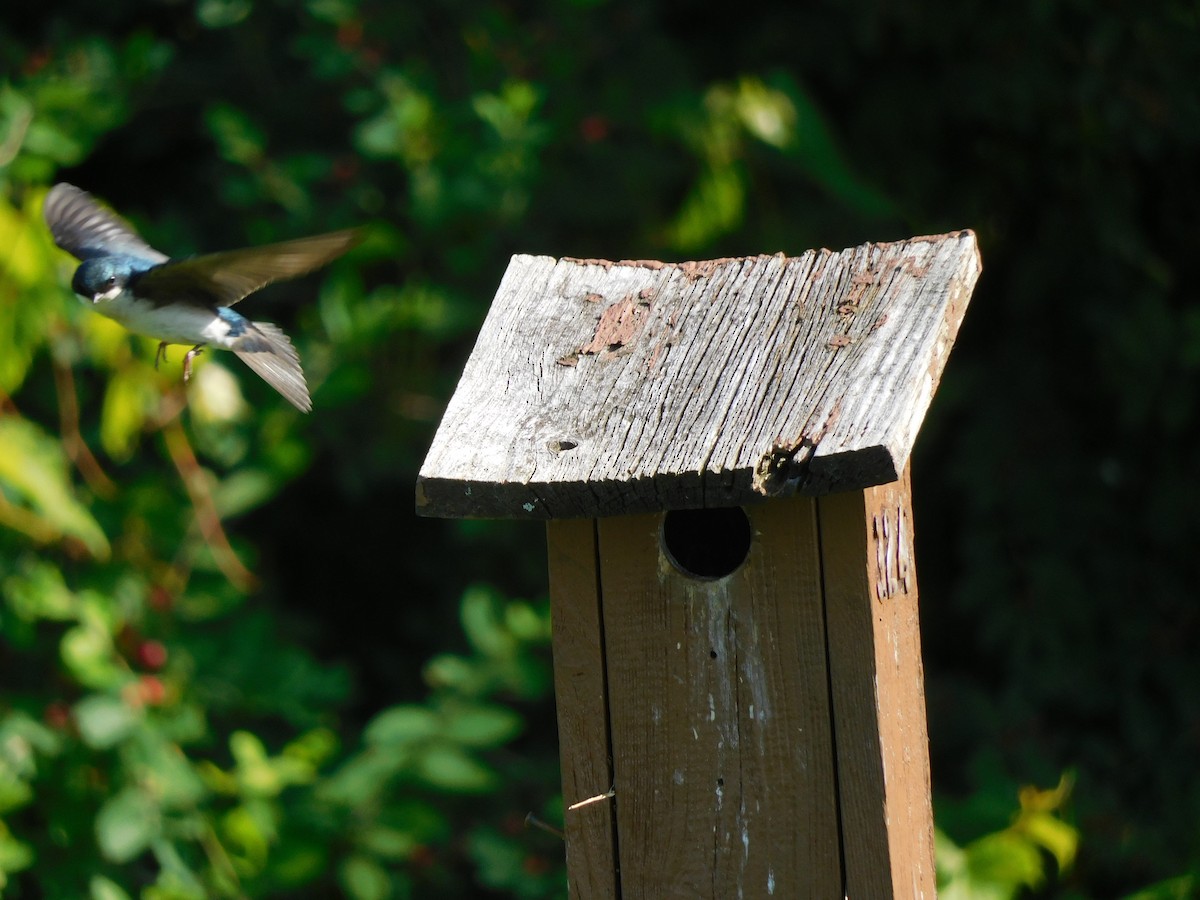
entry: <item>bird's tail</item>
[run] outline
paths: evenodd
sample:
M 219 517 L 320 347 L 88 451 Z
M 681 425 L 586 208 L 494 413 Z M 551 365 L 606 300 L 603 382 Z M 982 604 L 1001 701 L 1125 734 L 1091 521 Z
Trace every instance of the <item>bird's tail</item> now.
M 251 323 L 244 334 L 238 338 L 231 348 L 238 357 L 301 412 L 311 412 L 312 405 L 298 354 L 285 333 L 275 325 L 268 323 Z

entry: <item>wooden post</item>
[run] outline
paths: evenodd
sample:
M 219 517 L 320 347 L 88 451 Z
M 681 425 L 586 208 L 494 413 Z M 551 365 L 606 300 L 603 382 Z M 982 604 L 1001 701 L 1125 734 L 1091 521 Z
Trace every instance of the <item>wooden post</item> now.
M 933 897 L 935 892 L 929 777 L 907 461 L 980 269 L 974 235 L 960 233 L 842 251 L 681 264 L 514 258 L 420 475 L 417 511 L 431 515 L 546 518 L 570 894 L 576 898 Z

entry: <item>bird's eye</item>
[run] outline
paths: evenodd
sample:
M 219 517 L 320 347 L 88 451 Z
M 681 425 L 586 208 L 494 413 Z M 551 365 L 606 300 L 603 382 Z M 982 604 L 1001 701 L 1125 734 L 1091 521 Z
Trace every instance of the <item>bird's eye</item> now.
M 117 279 L 115 275 L 112 275 L 107 278 L 105 283 L 107 287 L 112 287 L 116 285 Z

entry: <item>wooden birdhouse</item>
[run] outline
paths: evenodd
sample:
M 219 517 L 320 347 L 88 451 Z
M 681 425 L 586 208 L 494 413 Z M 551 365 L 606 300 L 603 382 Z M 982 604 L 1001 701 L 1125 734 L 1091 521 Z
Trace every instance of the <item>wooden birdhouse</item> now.
M 424 516 L 547 519 L 554 658 L 570 893 L 573 898 L 908 898 L 936 896 L 930 787 L 908 468 L 910 452 L 945 365 L 981 266 L 974 234 L 963 231 L 848 249 L 682 263 L 513 257 L 418 479 L 417 511 Z

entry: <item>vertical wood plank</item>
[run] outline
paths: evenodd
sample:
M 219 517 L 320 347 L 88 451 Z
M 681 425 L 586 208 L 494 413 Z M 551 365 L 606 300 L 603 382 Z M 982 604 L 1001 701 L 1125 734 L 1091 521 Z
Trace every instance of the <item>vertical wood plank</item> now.
M 709 582 L 681 574 L 660 551 L 661 514 L 598 520 L 599 546 L 619 841 L 620 887 L 624 900 L 660 900 L 664 898 L 843 897 L 842 888 L 815 501 L 797 497 L 749 509 L 754 536 L 747 563 L 727 578 Z
M 594 520 L 560 520 L 547 523 L 548 559 L 551 605 L 554 675 L 564 802 L 566 806 L 608 791 L 613 784 L 608 727 L 608 708 Z M 615 810 L 611 801 L 602 801 L 564 812 L 569 896 L 578 900 L 620 898 L 614 846 Z
M 848 897 L 854 898 L 919 898 L 936 896 L 928 743 L 920 643 L 909 472 L 906 467 L 900 482 L 819 498 L 819 514 L 828 621 L 830 665 Z

